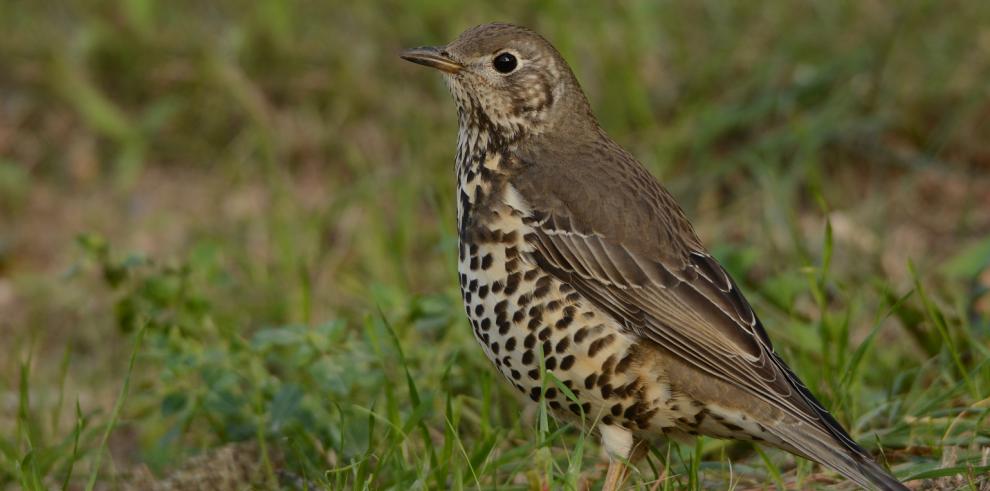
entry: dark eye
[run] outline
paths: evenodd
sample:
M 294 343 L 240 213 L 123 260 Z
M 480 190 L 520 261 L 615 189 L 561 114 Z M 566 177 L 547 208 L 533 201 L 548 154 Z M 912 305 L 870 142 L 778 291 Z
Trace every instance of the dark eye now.
M 515 56 L 507 52 L 503 52 L 495 57 L 493 61 L 493 66 L 499 73 L 510 73 L 517 67 L 517 60 Z

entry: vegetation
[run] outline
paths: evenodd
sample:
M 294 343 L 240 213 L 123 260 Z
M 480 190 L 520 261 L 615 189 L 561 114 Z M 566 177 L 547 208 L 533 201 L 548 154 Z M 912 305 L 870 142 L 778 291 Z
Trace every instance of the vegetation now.
M 702 237 L 742 284 L 783 356 L 861 443 L 917 489 L 990 489 L 990 5 L 980 1 L 694 2 L 525 2 L 460 4 L 433 0 L 363 2 L 73 0 L 0 2 L 0 489 L 149 489 L 154 486 L 313 489 L 586 489 L 605 477 L 598 442 L 582 427 L 560 426 L 503 385 L 471 336 L 456 290 L 453 175 L 455 111 L 438 76 L 397 59 L 400 48 L 446 42 L 474 24 L 503 19 L 534 27 L 554 42 L 576 70 L 605 128 L 667 184 L 694 220 Z M 778 451 L 709 439 L 658 446 L 631 481 L 646 489 L 850 489 L 832 473 Z

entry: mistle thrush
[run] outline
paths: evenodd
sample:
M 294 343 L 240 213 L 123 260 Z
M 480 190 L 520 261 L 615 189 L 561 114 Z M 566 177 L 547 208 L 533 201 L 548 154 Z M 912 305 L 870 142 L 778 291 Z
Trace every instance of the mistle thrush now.
M 774 350 L 763 326 L 731 277 L 702 244 L 681 208 L 644 166 L 609 137 L 596 120 L 579 83 L 557 49 L 530 29 L 502 23 L 473 27 L 447 46 L 414 48 L 401 54 L 404 59 L 440 70 L 457 105 L 459 124 L 456 158 L 459 277 L 464 305 L 476 338 L 501 374 L 517 389 L 537 402 L 542 396 L 556 417 L 593 422 L 611 459 L 604 489 L 619 488 L 627 471 L 623 461 L 634 461 L 651 442 L 664 438 L 699 435 L 761 442 L 821 463 L 865 487 L 895 490 L 907 489 L 871 458 L 826 410 Z M 570 389 L 573 398 L 549 384 L 541 384 L 543 368 Z

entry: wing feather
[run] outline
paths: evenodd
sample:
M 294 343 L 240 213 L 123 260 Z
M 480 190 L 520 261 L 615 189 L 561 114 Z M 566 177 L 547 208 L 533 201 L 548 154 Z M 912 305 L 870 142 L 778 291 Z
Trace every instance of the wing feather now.
M 583 231 L 568 231 L 562 227 L 576 225 L 572 218 L 560 218 L 549 211 L 544 211 L 546 219 L 529 222 L 535 232 L 527 236 L 532 246 L 532 260 L 573 286 L 583 295 L 619 322 L 625 329 L 645 338 L 706 373 L 743 389 L 809 424 L 826 427 L 842 443 L 853 442 L 776 355 L 764 329 L 752 309 L 726 271 L 705 251 L 690 251 L 682 264 L 670 264 L 635 253 L 598 233 Z

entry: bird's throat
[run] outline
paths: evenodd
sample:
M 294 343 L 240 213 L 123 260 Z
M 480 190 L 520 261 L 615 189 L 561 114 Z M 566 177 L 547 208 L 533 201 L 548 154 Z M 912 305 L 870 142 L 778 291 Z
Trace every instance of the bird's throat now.
M 462 120 L 458 135 L 456 162 L 457 194 L 457 217 L 458 233 L 462 238 L 469 232 L 473 225 L 483 220 L 491 210 L 491 199 L 504 186 L 511 158 L 508 144 L 489 127 L 467 124 Z

